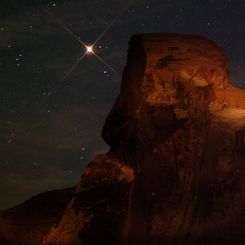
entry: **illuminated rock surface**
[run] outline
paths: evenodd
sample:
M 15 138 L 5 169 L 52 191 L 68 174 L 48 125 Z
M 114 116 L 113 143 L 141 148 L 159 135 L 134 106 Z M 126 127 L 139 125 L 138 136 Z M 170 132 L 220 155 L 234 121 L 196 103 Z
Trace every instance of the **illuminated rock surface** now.
M 58 225 L 53 227 L 43 240 L 43 244 L 78 244 L 87 245 L 108 244 L 118 245 L 145 244 L 149 245 L 168 244 L 245 244 L 245 179 L 244 175 L 245 161 L 245 147 L 242 140 L 245 123 L 245 91 L 234 88 L 230 85 L 227 60 L 222 49 L 213 42 L 202 37 L 176 34 L 159 33 L 136 35 L 131 39 L 126 67 L 123 76 L 120 93 L 104 125 L 102 136 L 111 148 L 109 153 L 99 156 L 89 164 L 82 176 L 74 195 Z

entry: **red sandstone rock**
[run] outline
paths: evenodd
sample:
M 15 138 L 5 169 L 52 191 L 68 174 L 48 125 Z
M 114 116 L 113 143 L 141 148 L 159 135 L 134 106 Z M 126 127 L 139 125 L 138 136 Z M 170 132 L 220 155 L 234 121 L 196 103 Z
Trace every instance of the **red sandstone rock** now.
M 245 244 L 245 218 L 244 214 L 245 196 L 245 180 L 244 176 L 245 160 L 245 147 L 236 143 L 242 144 L 243 128 L 245 124 L 245 91 L 233 88 L 229 81 L 228 63 L 223 50 L 212 41 L 198 36 L 163 33 L 136 35 L 131 39 L 126 67 L 124 71 L 120 93 L 104 126 L 102 135 L 111 148 L 109 153 L 99 156 L 89 164 L 83 175 L 74 195 L 58 225 L 52 228 L 43 240 L 43 244 L 76 244 L 91 245 L 104 244 L 119 245 L 148 244 L 152 245 L 169 244 Z
M 105 164 L 101 165 L 101 159 L 95 160 L 82 177 L 71 207 L 77 212 L 77 216 L 69 216 L 69 209 L 62 219 L 67 220 L 71 217 L 74 222 L 84 221 L 80 228 L 67 239 L 63 239 L 61 234 L 70 228 L 63 229 L 62 222 L 55 232 L 49 234 L 44 244 L 69 244 L 75 235 L 77 241 L 73 244 L 161 244 L 243 244 L 245 238 L 244 231 L 244 167 L 245 162 L 244 153 L 238 154 L 235 143 L 235 134 L 245 121 L 245 108 L 244 91 L 233 88 L 229 82 L 227 60 L 222 49 L 213 42 L 204 38 L 196 36 L 163 33 L 136 35 L 131 39 L 127 64 L 124 71 L 120 94 L 104 126 L 102 135 L 111 148 Z M 122 169 L 118 172 L 118 167 L 114 166 L 115 161 L 135 175 L 123 181 L 123 193 L 120 178 Z M 81 214 L 86 214 L 86 218 L 79 218 Z M 85 174 L 94 172 L 91 176 Z

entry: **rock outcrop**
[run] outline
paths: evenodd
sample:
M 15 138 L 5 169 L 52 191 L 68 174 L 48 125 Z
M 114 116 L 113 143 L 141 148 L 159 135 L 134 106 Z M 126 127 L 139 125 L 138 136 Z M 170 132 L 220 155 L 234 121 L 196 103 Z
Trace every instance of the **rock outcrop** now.
M 238 151 L 235 138 L 236 132 L 245 125 L 245 92 L 232 87 L 229 80 L 228 62 L 223 50 L 210 40 L 197 36 L 161 33 L 162 34 L 145 34 L 133 36 L 130 42 L 127 64 L 124 71 L 120 93 L 104 126 L 102 135 L 111 148 L 110 152 L 97 158 L 89 164 L 78 186 L 74 197 L 58 226 L 52 230 L 42 244 L 130 244 L 243 244 L 245 240 L 244 197 L 245 180 L 244 176 L 245 160 L 245 151 Z
M 149 245 L 172 244 L 245 244 L 245 238 L 245 130 L 245 91 L 233 88 L 229 80 L 228 62 L 223 50 L 214 42 L 198 36 L 163 33 L 134 35 L 131 39 L 128 54 L 128 59 L 123 75 L 120 93 L 104 125 L 102 136 L 111 148 L 109 152 L 99 156 L 87 166 L 74 195 L 58 225 L 54 226 L 43 240 L 42 244 L 69 244 L 96 245 L 100 244 L 115 245 L 145 244 Z

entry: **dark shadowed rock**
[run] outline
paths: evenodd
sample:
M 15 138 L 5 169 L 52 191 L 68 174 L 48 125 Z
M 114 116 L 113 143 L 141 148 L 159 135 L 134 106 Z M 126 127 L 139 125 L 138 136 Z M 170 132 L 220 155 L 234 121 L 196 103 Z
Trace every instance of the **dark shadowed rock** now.
M 53 228 L 48 236 L 44 239 L 43 244 L 82 244 L 86 245 L 95 244 L 103 244 L 105 240 L 108 244 L 112 244 L 110 241 L 114 244 L 120 244 L 121 240 L 121 232 L 123 228 L 123 221 L 127 213 L 129 193 L 129 188 L 134 178 L 134 174 L 133 170 L 122 162 L 111 153 L 108 153 L 104 155 L 97 156 L 95 160 L 89 163 L 85 171 L 82 176 L 81 181 L 76 190 L 76 194 L 70 203 L 65 213 L 58 226 Z

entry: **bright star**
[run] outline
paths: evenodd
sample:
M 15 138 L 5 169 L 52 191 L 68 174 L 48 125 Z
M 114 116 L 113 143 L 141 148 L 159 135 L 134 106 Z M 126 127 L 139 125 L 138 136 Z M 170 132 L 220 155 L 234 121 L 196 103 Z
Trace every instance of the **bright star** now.
M 87 51 L 85 52 L 87 53 L 91 53 L 89 54 L 94 53 L 93 48 L 93 46 L 86 46 Z

